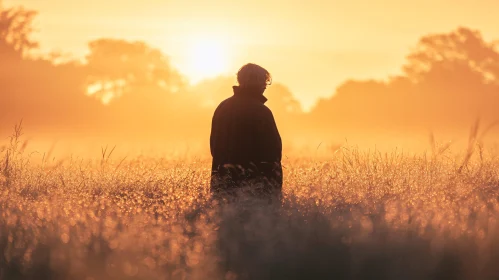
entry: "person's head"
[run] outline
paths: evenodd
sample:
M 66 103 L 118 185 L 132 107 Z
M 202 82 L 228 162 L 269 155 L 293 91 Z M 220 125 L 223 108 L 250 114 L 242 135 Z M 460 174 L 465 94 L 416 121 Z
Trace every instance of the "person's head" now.
M 240 68 L 237 74 L 237 80 L 240 87 L 249 88 L 253 88 L 262 90 L 262 94 L 266 87 L 272 83 L 272 78 L 269 72 L 264 68 L 256 64 L 249 63 Z

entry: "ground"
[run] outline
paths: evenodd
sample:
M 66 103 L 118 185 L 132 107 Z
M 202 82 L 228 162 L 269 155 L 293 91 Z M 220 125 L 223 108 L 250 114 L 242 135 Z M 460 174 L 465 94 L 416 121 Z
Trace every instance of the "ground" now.
M 221 205 L 211 200 L 208 192 L 210 159 L 180 158 L 169 159 L 140 157 L 115 161 L 105 157 L 98 161 L 79 158 L 66 158 L 59 161 L 32 163 L 29 156 L 16 151 L 15 147 L 2 151 L 0 167 L 0 279 L 498 279 L 499 270 L 495 264 L 499 261 L 498 225 L 499 161 L 491 152 L 472 155 L 468 161 L 465 153 L 447 151 L 440 154 L 425 154 L 377 153 L 345 148 L 326 158 L 311 157 L 286 159 L 283 163 L 285 169 L 284 196 L 282 204 L 268 204 L 243 197 L 236 203 Z

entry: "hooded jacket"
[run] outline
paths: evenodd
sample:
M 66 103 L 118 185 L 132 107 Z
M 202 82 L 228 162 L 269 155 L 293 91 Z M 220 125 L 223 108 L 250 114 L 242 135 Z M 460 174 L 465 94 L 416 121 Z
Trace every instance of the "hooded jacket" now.
M 210 146 L 213 159 L 212 164 L 212 170 L 211 191 L 214 192 L 246 186 L 258 186 L 265 191 L 280 191 L 282 187 L 282 169 L 281 165 L 282 151 L 282 142 L 271 110 L 263 104 L 268 100 L 257 90 L 235 86 L 233 86 L 234 95 L 221 103 L 215 111 L 212 121 L 212 126 L 210 138 Z

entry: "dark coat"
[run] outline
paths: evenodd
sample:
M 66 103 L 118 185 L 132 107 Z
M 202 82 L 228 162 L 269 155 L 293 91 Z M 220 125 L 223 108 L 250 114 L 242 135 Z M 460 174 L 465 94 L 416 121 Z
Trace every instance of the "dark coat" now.
M 213 157 L 212 170 L 211 191 L 215 193 L 219 191 L 228 191 L 246 186 L 251 189 L 266 192 L 280 192 L 282 188 L 282 169 L 281 165 L 282 151 L 282 142 L 271 110 L 263 104 L 268 100 L 263 95 L 249 89 L 233 86 L 234 95 L 221 103 L 217 108 L 213 116 L 210 140 L 211 153 Z

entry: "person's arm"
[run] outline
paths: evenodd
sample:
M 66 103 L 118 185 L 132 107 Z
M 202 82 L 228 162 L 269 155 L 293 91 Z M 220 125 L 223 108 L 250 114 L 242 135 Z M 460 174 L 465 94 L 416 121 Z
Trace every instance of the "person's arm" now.
M 218 138 L 220 134 L 219 127 L 220 126 L 219 121 L 219 117 L 221 108 L 224 102 L 222 102 L 216 109 L 212 118 L 211 130 L 210 137 L 210 150 L 212 157 L 214 157 L 216 153 L 216 147 L 217 138 Z
M 268 109 L 264 111 L 263 116 L 257 129 L 258 129 L 257 137 L 259 138 L 260 148 L 261 153 L 260 155 L 261 161 L 268 162 L 280 162 L 282 158 L 282 144 L 281 139 L 275 120 L 271 111 Z
M 282 157 L 282 144 L 281 139 L 275 120 L 271 111 L 267 107 L 259 120 L 256 134 L 258 145 L 260 163 L 257 164 L 261 174 L 274 183 L 275 187 L 279 189 L 282 188 L 282 182 L 283 182 L 281 161 Z
M 214 150 L 215 136 L 216 132 L 215 127 L 215 114 L 212 119 L 211 131 L 210 136 L 210 151 L 213 158 L 214 155 Z

